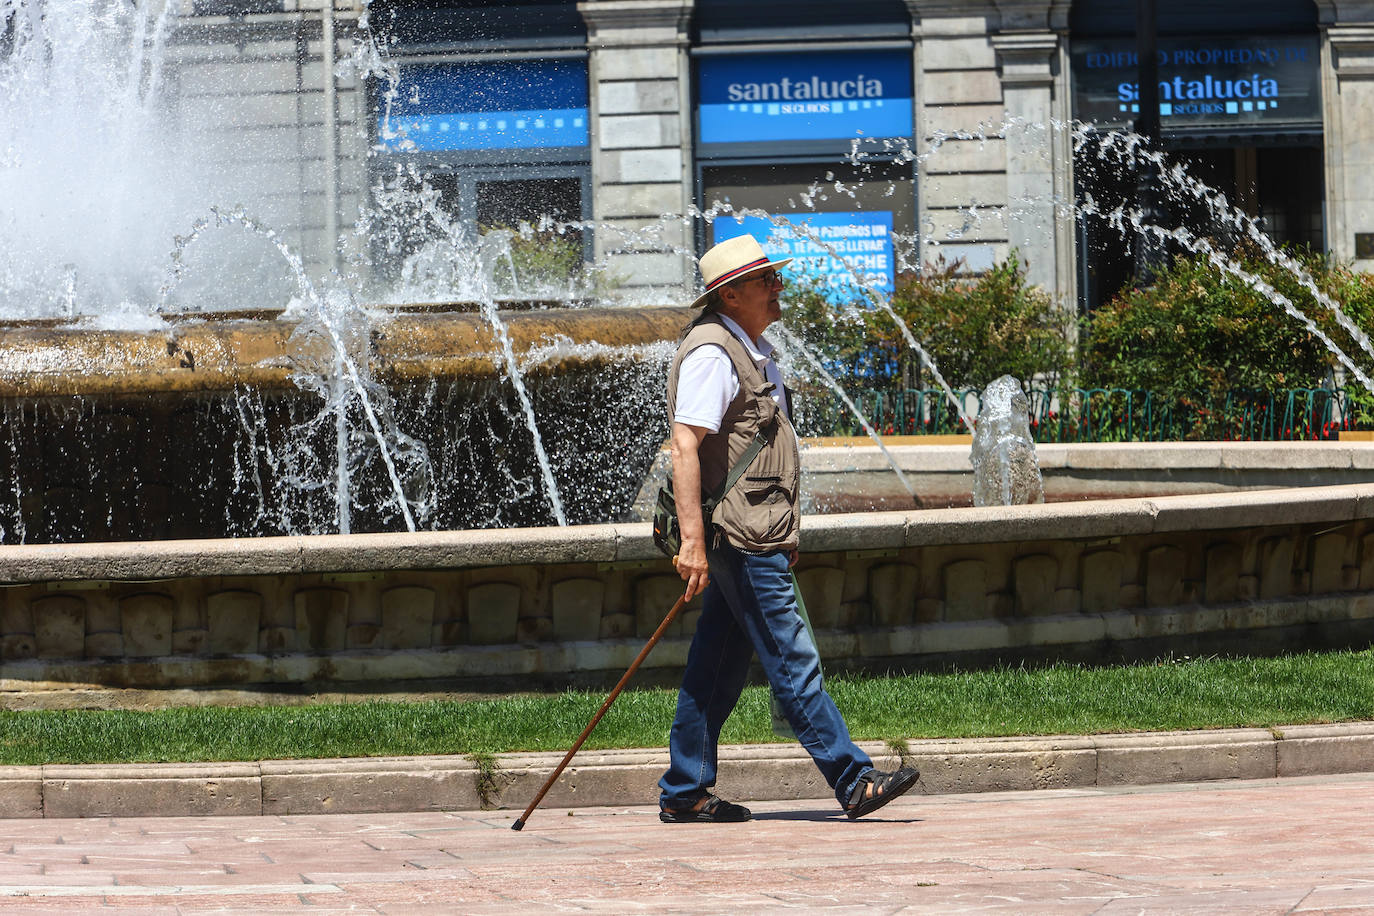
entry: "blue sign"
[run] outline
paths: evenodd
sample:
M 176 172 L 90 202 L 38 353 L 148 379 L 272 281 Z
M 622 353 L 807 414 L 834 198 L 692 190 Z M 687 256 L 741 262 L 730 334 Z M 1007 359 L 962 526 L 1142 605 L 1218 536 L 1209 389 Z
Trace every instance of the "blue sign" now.
M 1320 50 L 1316 34 L 1296 36 L 1161 38 L 1158 43 L 1158 86 L 1160 115 L 1164 129 L 1195 126 L 1321 124 Z M 1139 113 L 1137 57 L 1132 39 L 1074 40 L 1071 49 L 1071 67 L 1074 89 L 1074 112 L 1076 119 L 1109 125 L 1131 123 Z
M 776 214 L 779 225 L 761 217 L 722 217 L 714 221 L 714 243 L 745 234 L 755 236 L 771 259 L 790 257 L 795 260 L 784 271 L 801 275 L 830 288 L 832 299 L 857 296 L 856 276 L 870 289 L 891 295 L 894 290 L 895 265 L 892 234 L 893 216 L 891 211 L 844 212 Z
M 379 142 L 386 150 L 476 150 L 588 146 L 588 72 L 585 60 L 511 60 L 404 66 L 389 118 L 382 98 L 377 121 Z
M 779 54 L 703 57 L 698 64 L 699 134 L 702 143 L 905 137 L 912 136 L 912 64 L 910 55 L 899 51 Z

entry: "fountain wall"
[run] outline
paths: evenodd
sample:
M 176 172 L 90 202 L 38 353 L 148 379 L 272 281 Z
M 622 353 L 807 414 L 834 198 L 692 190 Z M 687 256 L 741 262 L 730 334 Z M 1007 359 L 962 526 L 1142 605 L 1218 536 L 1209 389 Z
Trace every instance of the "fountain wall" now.
M 298 384 L 299 378 L 341 378 L 330 341 L 302 320 L 185 320 L 151 332 L 25 327 L 8 329 L 0 346 L 0 537 L 6 543 L 266 535 L 403 528 L 389 478 L 362 417 L 348 417 L 362 439 L 349 454 L 350 525 L 338 523 L 335 431 L 323 393 Z M 456 528 L 549 524 L 548 497 L 536 475 L 533 441 L 508 380 L 490 320 L 477 314 L 447 312 L 380 315 L 352 336 L 353 355 L 367 376 L 386 386 L 387 418 L 427 444 L 424 458 L 403 481 L 408 497 L 424 505 L 423 527 Z M 683 308 L 584 309 L 514 311 L 503 318 L 533 402 L 570 519 L 587 522 L 622 516 L 666 431 L 661 395 L 668 345 L 686 318 Z
M 1365 442 L 1343 440 L 1339 442 L 1205 441 L 1101 443 L 1038 443 L 1035 448 L 1047 502 L 1058 502 L 1181 495 L 1195 496 L 1367 482 L 1374 453 Z M 891 463 L 860 439 L 843 443 L 814 439 L 802 456 L 807 473 L 803 482 L 804 505 L 809 512 L 865 511 L 871 508 L 907 508 L 912 498 L 897 480 Z M 918 444 L 922 437 L 886 437 L 887 449 L 926 509 L 970 506 L 974 475 L 967 445 Z M 641 490 L 635 504 L 637 511 L 651 510 L 650 495 Z
M 357 697 L 464 690 L 554 688 L 610 682 L 623 671 L 682 588 L 642 522 L 542 529 L 0 547 L 0 685 L 9 705 L 242 702 L 340 695 Z M 810 516 L 804 527 L 798 576 L 829 670 L 895 670 L 1067 658 L 1095 662 L 1214 652 L 1254 653 L 1369 644 L 1374 633 L 1374 484 L 1343 485 L 1016 506 Z M 695 614 L 690 606 L 646 663 L 643 682 L 672 682 L 683 666 Z M 1366 469 L 1372 456 L 1365 448 L 1345 454 Z

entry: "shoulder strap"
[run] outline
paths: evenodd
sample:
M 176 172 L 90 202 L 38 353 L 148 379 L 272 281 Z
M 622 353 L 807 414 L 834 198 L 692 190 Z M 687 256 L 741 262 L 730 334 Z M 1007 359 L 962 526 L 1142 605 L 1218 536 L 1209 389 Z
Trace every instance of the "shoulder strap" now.
M 765 430 L 776 423 L 776 417 L 771 423 L 758 431 L 749 446 L 739 459 L 731 468 L 726 478 L 718 489 L 703 501 L 703 514 L 709 516 L 716 506 L 737 482 L 766 444 Z
M 704 499 L 702 505 L 704 515 L 709 516 L 715 507 L 738 481 L 767 443 L 765 432 L 777 423 L 777 416 L 775 413 L 773 419 L 758 431 L 748 447 L 731 468 L 725 479 L 717 490 Z M 742 343 L 721 321 L 715 320 L 715 324 L 719 326 L 727 341 L 721 346 L 732 347 L 744 358 L 740 359 L 732 358 L 731 363 L 746 365 L 759 382 L 770 384 L 747 354 Z M 702 316 L 707 320 L 711 320 L 714 316 Z M 694 327 L 700 320 L 688 328 Z

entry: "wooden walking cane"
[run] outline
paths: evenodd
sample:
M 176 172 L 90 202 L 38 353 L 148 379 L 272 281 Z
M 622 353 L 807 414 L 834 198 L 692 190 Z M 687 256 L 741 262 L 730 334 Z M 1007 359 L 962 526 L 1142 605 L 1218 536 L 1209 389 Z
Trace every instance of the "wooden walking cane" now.
M 520 831 L 528 819 L 620 693 L 685 604 L 687 600 L 685 592 L 670 610 L 568 752 L 524 812 L 512 825 L 512 830 Z M 677 556 L 672 559 L 676 566 Z

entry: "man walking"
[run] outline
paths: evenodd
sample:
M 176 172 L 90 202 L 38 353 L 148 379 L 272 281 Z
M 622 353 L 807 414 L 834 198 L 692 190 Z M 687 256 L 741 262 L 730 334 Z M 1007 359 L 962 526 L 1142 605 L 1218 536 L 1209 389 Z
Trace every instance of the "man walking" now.
M 686 583 L 686 598 L 703 593 L 703 608 L 689 653 L 670 737 L 670 767 L 661 780 L 660 818 L 667 823 L 748 821 L 749 809 L 714 797 L 719 732 L 743 690 L 752 655 L 756 654 L 789 723 L 851 819 L 870 813 L 911 788 L 919 774 L 912 768 L 880 772 L 850 738 L 846 724 L 822 684 L 818 652 L 797 611 L 790 566 L 797 561 L 800 463 L 787 394 L 763 331 L 781 316 L 779 296 L 784 284 L 776 271 L 791 259 L 770 262 L 756 239 L 746 235 L 724 241 L 703 254 L 700 264 L 706 291 L 692 305 L 701 310 L 684 336 L 670 369 L 667 388 L 673 474 L 681 537 L 677 569 Z M 702 498 L 720 497 L 708 521 L 703 518 Z

